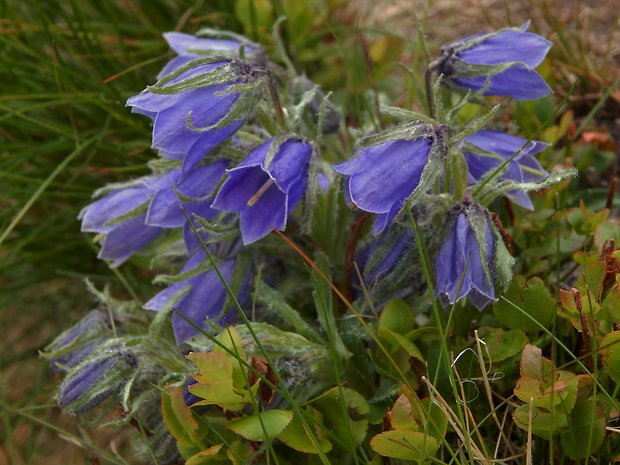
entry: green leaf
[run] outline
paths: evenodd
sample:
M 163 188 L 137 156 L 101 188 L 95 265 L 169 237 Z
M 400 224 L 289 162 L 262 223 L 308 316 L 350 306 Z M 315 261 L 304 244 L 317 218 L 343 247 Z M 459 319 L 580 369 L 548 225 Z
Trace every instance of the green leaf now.
M 293 419 L 293 413 L 286 410 L 278 410 L 274 409 L 261 412 L 257 414 L 232 420 L 226 424 L 226 428 L 251 441 L 263 441 L 269 438 L 273 438 L 279 435 Z
M 609 291 L 602 303 L 601 308 L 602 318 L 606 320 L 611 323 L 620 323 L 620 286 L 616 286 Z
M 185 463 L 185 465 L 209 465 L 220 462 L 214 458 L 219 452 L 224 444 L 217 444 L 199 452 L 188 459 Z
M 379 318 L 379 328 L 384 327 L 396 333 L 403 335 L 409 332 L 413 329 L 415 322 L 414 313 L 407 303 L 401 299 L 391 299 L 386 304 L 383 309 Z
M 570 416 L 569 429 L 561 434 L 562 451 L 569 457 L 573 459 L 584 459 L 595 453 L 601 446 L 605 437 L 605 417 L 592 399 L 578 400 Z
M 386 431 L 375 436 L 370 440 L 370 445 L 373 450 L 382 456 L 411 461 L 422 462 L 426 459 L 435 455 L 439 447 L 439 442 L 427 433 L 402 430 Z
M 322 342 L 322 338 L 314 328 L 307 323 L 297 310 L 293 308 L 286 302 L 281 294 L 276 290 L 259 280 L 255 284 L 255 295 L 258 302 L 263 304 L 273 311 L 289 325 L 294 328 L 297 333 L 314 342 Z
M 183 390 L 179 387 L 167 387 L 162 394 L 161 405 L 164 421 L 168 429 L 179 444 L 188 447 L 196 446 L 198 441 L 197 436 L 199 430 L 199 426 L 190 409 L 185 405 L 183 397 Z
M 355 447 L 362 443 L 365 438 L 368 425 L 367 417 L 370 409 L 366 399 L 360 394 L 352 389 L 343 387 L 334 387 L 315 399 L 314 403 L 322 414 L 326 425 L 343 443 L 348 444 L 352 442 Z M 342 391 L 349 418 L 344 420 L 340 396 L 340 389 Z M 348 419 L 349 425 L 345 424 Z
M 605 262 L 599 261 L 586 267 L 581 275 L 578 279 L 578 287 L 582 292 L 584 300 L 588 298 L 586 292 L 589 292 L 594 300 L 598 302 L 600 299 L 603 289 L 603 283 L 606 272 Z
M 251 444 L 244 440 L 237 440 L 230 443 L 229 447 L 226 451 L 227 456 L 232 463 L 232 465 L 246 465 L 252 461 L 251 458 L 254 456 L 255 452 Z
M 312 454 L 318 454 L 317 447 L 306 430 L 299 416 L 295 414 L 292 421 L 286 427 L 276 438 L 288 446 L 300 452 Z M 308 406 L 305 412 L 312 418 L 312 423 L 316 437 L 319 442 L 318 446 L 325 453 L 329 452 L 332 448 L 332 443 L 325 437 L 323 422 L 321 413 L 317 410 Z
M 250 401 L 247 391 L 243 390 L 243 385 L 239 388 L 235 389 L 235 385 L 233 381 L 233 359 L 229 356 L 221 352 L 211 352 L 207 353 L 191 353 L 186 357 L 197 366 L 198 372 L 193 375 L 197 382 L 189 387 L 189 391 L 204 400 L 199 401 L 194 405 L 210 405 L 214 404 L 229 410 L 239 410 L 243 408 L 246 402 Z
M 319 275 L 315 270 L 311 271 L 314 287 L 313 294 L 316 311 L 318 316 L 318 320 L 325 332 L 332 335 L 335 349 L 341 359 L 348 359 L 351 355 L 341 339 L 334 314 L 332 289 L 328 282 Z M 328 257 L 323 253 L 319 253 L 316 259 L 316 264 L 324 273 L 329 279 L 331 275 L 331 264 Z
M 246 361 L 247 357 L 242 339 L 235 327 L 229 326 L 219 334 L 217 338 L 221 344 L 235 354 L 235 357 L 225 351 L 225 349 L 216 345 L 213 348 L 212 352 L 225 354 L 232 361 L 232 374 L 233 384 L 236 389 L 244 389 L 246 384 L 247 376 L 246 369 L 239 362 L 239 360 Z
M 541 279 L 537 277 L 532 278 L 526 282 L 524 276 L 517 276 L 506 293 L 506 299 L 518 306 L 543 326 L 548 326 L 553 320 L 556 304 L 547 287 Z M 493 311 L 497 319 L 508 328 L 534 332 L 540 330 L 540 326 L 523 314 L 512 305 L 501 298 L 500 300 L 493 305 Z
M 406 337 L 390 330 L 386 327 L 379 327 L 378 333 L 380 338 L 389 343 L 392 347 L 392 349 L 402 349 L 409 357 L 413 357 L 423 362 L 425 361 L 423 356 L 415 344 Z
M 568 416 L 563 413 L 549 413 L 536 407 L 532 407 L 532 433 L 545 439 L 549 440 L 552 435 L 556 435 L 559 430 L 568 425 Z M 529 405 L 522 405 L 516 409 L 513 415 L 516 424 L 525 431 L 529 431 Z
M 524 347 L 528 342 L 527 336 L 520 330 L 513 330 L 505 331 L 499 328 L 488 328 L 487 331 L 482 332 L 482 339 L 486 345 L 492 362 L 499 362 L 507 359 L 521 352 Z
M 594 235 L 594 241 L 598 249 L 602 250 L 606 242 L 612 241 L 616 244 L 620 244 L 620 224 L 614 221 L 607 221 L 602 223 L 597 226 Z
M 389 413 L 391 427 L 395 430 L 407 430 L 417 432 L 425 432 L 433 437 L 440 443 L 444 437 L 447 429 L 447 419 L 445 415 L 438 406 L 433 403 L 429 397 L 421 400 L 414 398 L 410 398 L 403 394 L 397 399 Z
M 421 426 L 413 416 L 411 403 L 408 397 L 403 394 L 401 394 L 397 399 L 389 413 L 390 422 L 393 429 L 400 430 L 420 431 L 420 426 Z
M 600 343 L 601 353 L 602 351 L 602 360 L 606 371 L 609 375 L 616 383 L 620 383 L 620 331 L 614 331 L 605 336 Z

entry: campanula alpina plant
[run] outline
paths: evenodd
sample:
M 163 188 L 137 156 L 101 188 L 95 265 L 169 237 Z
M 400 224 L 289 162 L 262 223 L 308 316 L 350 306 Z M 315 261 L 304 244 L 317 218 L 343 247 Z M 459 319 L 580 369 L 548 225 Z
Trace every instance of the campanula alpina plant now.
M 220 210 L 239 213 L 241 234 L 245 245 L 261 239 L 273 229 L 284 230 L 290 214 L 305 194 L 308 175 L 308 169 L 312 153 L 312 146 L 304 140 L 292 137 L 281 139 L 269 139 L 251 152 L 247 158 L 234 168 L 227 171 L 228 177 L 221 187 L 213 203 L 213 207 Z
M 447 154 L 446 126 L 434 127 L 428 124 L 416 123 L 410 127 L 400 128 L 380 134 L 369 139 L 378 141 L 362 148 L 357 156 L 351 160 L 334 166 L 335 170 L 345 176 L 344 194 L 356 206 L 362 210 L 378 214 L 373 229 L 375 234 L 384 230 L 405 206 L 416 192 L 424 192 L 434 180 Z
M 227 166 L 227 160 L 219 160 L 214 163 L 198 167 L 186 176 L 181 176 L 181 168 L 175 168 L 157 176 L 149 176 L 127 185 L 113 186 L 108 194 L 83 209 L 79 217 L 82 221 L 82 231 L 104 234 L 99 258 L 112 260 L 112 266 L 117 267 L 132 255 L 150 244 L 162 234 L 165 229 L 183 227 L 186 222 L 186 214 L 196 214 L 208 219 L 212 218 L 218 213 L 211 209 L 212 195 Z
M 63 372 L 78 365 L 81 362 L 102 342 L 113 335 L 110 323 L 110 314 L 104 309 L 97 309 L 90 312 L 76 324 L 62 333 L 44 349 L 44 354 L 49 361 L 51 368 L 55 371 Z
M 543 142 L 533 140 L 529 141 L 525 139 L 496 131 L 483 130 L 465 137 L 463 151 L 467 164 L 470 181 L 473 184 L 483 179 L 485 175 L 490 175 L 503 164 L 508 163 L 496 177 L 500 180 L 509 180 L 519 183 L 529 183 L 542 181 L 550 174 L 542 168 L 534 156 L 545 150 L 550 145 Z M 510 197 L 516 204 L 533 211 L 533 205 L 526 191 L 513 190 L 509 192 Z
M 467 37 L 443 46 L 441 57 L 432 64 L 429 69 L 443 75 L 447 84 L 473 91 L 479 91 L 484 95 L 510 96 L 518 100 L 538 99 L 550 94 L 551 90 L 542 77 L 534 70 L 544 59 L 551 46 L 551 42 L 535 34 L 526 32 L 529 26 L 529 22 L 518 28 L 508 28 L 488 34 L 481 34 Z
M 510 282 L 515 261 L 508 251 L 514 210 L 509 202 L 493 202 L 503 195 L 520 207 L 534 209 L 527 192 L 546 188 L 574 174 L 572 169 L 549 172 L 535 159 L 549 144 L 493 131 L 503 106 L 486 108 L 486 95 L 529 99 L 550 94 L 549 87 L 534 69 L 544 58 L 551 43 L 523 27 L 472 36 L 444 46 L 426 72 L 427 114 L 375 103 L 388 99 L 382 93 L 362 112 L 351 116 L 297 68 L 278 32 L 277 21 L 271 45 L 275 61 L 270 61 L 261 47 L 240 36 L 226 34 L 219 39 L 171 32 L 164 36 L 177 55 L 163 68 L 157 83 L 127 101 L 129 107 L 153 120 L 153 146 L 161 157 L 148 164 L 154 175 L 109 188 L 107 195 L 82 210 L 82 228 L 105 236 L 99 257 L 148 267 L 149 277 L 165 289 L 140 288 L 145 300 L 106 304 L 113 314 L 114 331 L 91 343 L 71 332 L 52 346 L 68 349 L 68 368 L 58 399 L 67 412 L 83 412 L 109 398 L 121 404 L 125 425 L 135 420 L 148 425 L 151 454 L 161 463 L 281 463 L 336 463 L 427 462 L 440 453 L 459 462 L 462 450 L 471 462 L 486 460 L 487 444 L 464 429 L 461 418 L 479 419 L 480 405 L 465 412 L 460 373 L 450 353 L 465 353 L 481 341 L 472 338 L 470 314 L 492 308 L 495 313 Z M 508 371 L 518 365 L 513 357 L 526 343 L 527 335 L 494 328 L 481 330 L 487 348 L 499 339 L 521 344 L 513 354 L 500 354 Z M 502 456 L 522 457 L 513 445 L 501 449 Z M 491 377 L 469 371 L 467 382 Z M 471 90 L 458 100 L 451 93 L 456 88 Z M 484 355 L 471 366 L 486 366 Z M 50 349 L 48 358 L 58 361 L 58 353 Z M 505 204 L 509 213 L 491 211 Z M 158 447 L 173 442 L 179 448 Z
M 102 246 L 98 256 L 101 259 L 111 260 L 111 267 L 118 267 L 134 253 L 150 244 L 163 232 L 163 228 L 145 225 L 146 206 L 154 193 L 152 186 L 147 186 L 142 181 L 133 185 L 114 189 L 109 193 L 83 209 L 78 217 L 82 222 L 81 231 L 86 232 L 96 232 L 103 236 Z
M 199 329 L 208 330 L 208 324 L 226 325 L 236 320 L 236 311 L 232 308 L 224 308 L 228 295 L 222 282 L 214 269 L 208 269 L 201 272 L 199 268 L 200 264 L 205 262 L 206 256 L 202 250 L 197 250 L 187 262 L 180 272 L 188 278 L 176 281 L 145 303 L 144 308 L 148 310 L 160 311 L 169 310 L 174 308 L 178 311 L 172 315 L 172 325 L 176 342 L 181 343 L 201 333 Z M 234 257 L 228 257 L 218 262 L 218 268 L 226 281 L 231 283 L 236 262 Z M 244 283 L 236 298 L 243 303 L 247 294 L 247 283 Z
M 494 284 L 494 260 L 495 242 L 493 233 L 486 213 L 474 204 L 464 204 L 456 206 L 452 213 L 451 224 L 445 240 L 439 251 L 435 260 L 435 294 L 445 307 L 452 304 L 467 296 L 477 309 L 481 310 L 495 299 Z
M 157 83 L 127 101 L 132 110 L 153 119 L 153 148 L 158 149 L 164 158 L 183 159 L 183 172 L 187 173 L 197 166 L 212 150 L 236 132 L 243 124 L 262 96 L 262 88 L 268 77 L 263 69 L 237 59 L 225 59 L 218 61 L 209 58 L 198 59 L 188 62 L 160 79 Z
M 128 381 L 131 371 L 137 367 L 137 361 L 135 355 L 126 349 L 111 347 L 94 357 L 87 359 L 75 368 L 63 381 L 59 388 L 58 401 L 65 411 L 73 414 L 82 413 L 95 407 L 115 392 L 119 392 L 123 385 Z

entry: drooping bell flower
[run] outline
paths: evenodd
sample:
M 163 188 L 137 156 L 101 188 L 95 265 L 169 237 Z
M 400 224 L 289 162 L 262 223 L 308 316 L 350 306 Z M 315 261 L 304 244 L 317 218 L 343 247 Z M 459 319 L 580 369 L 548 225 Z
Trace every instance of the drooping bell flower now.
M 224 308 L 228 295 L 225 287 L 214 268 L 206 267 L 206 271 L 199 271 L 208 260 L 204 250 L 198 249 L 182 269 L 180 274 L 188 274 L 187 279 L 183 279 L 172 284 L 149 300 L 144 306 L 145 309 L 159 311 L 170 309 L 176 310 L 172 318 L 173 330 L 177 343 L 181 343 L 201 333 L 197 326 L 205 331 L 208 327 L 208 322 L 225 325 L 234 321 L 237 314 L 234 308 Z M 231 284 L 236 263 L 234 256 L 234 251 L 228 251 L 233 254 L 222 258 L 217 265 L 220 272 L 227 283 Z M 243 282 L 237 297 L 238 302 L 243 302 L 248 294 L 247 282 Z
M 118 188 L 84 208 L 78 218 L 82 220 L 82 232 L 96 232 L 105 235 L 98 258 L 112 260 L 111 267 L 117 267 L 125 261 L 133 254 L 150 244 L 167 228 L 183 227 L 186 222 L 186 215 L 196 214 L 207 219 L 213 218 L 218 212 L 211 209 L 213 191 L 224 173 L 227 163 L 224 159 L 208 165 L 199 166 L 185 176 L 181 176 L 181 168 L 176 168 L 157 176 L 151 176 L 140 179 L 128 186 L 123 186 Z
M 313 147 L 307 142 L 298 138 L 290 138 L 283 140 L 271 138 L 259 146 L 242 162 L 236 167 L 227 171 L 228 177 L 221 187 L 213 203 L 213 208 L 240 214 L 240 227 L 243 241 L 246 245 L 254 242 L 265 236 L 273 229 L 284 230 L 289 215 L 301 199 L 306 191 L 309 164 Z M 269 154 L 274 154 L 270 161 L 267 158 Z
M 484 96 L 509 96 L 519 100 L 540 98 L 550 94 L 551 90 L 542 77 L 534 69 L 542 62 L 551 46 L 551 42 L 536 34 L 525 32 L 529 26 L 529 22 L 518 28 L 507 28 L 488 34 L 483 34 L 467 37 L 443 46 L 441 57 L 431 64 L 431 68 L 444 75 L 447 84 L 473 91 L 483 91 Z
M 154 120 L 152 144 L 162 155 L 172 159 L 183 159 L 183 174 L 188 173 L 194 168 L 217 146 L 236 132 L 242 125 L 262 96 L 260 87 L 267 75 L 265 71 L 257 71 L 255 67 L 238 60 L 210 62 L 202 62 L 209 59 L 197 59 L 189 62 L 163 78 L 155 84 L 127 101 L 127 106 L 132 106 L 132 112 L 143 114 Z
M 138 366 L 138 360 L 134 353 L 123 347 L 109 347 L 101 350 L 101 353 L 89 358 L 71 370 L 60 385 L 57 400 L 59 404 L 67 413 L 72 414 L 82 413 L 95 407 L 111 395 L 119 391 L 129 379 L 131 372 Z
M 445 307 L 452 304 L 467 296 L 474 305 L 480 310 L 495 299 L 493 279 L 494 275 L 494 237 L 485 212 L 475 205 L 465 204 L 457 207 L 453 213 L 453 221 L 448 234 L 436 257 L 435 264 L 435 295 Z
M 447 128 L 443 125 L 436 127 L 426 124 L 419 124 L 413 128 L 411 137 L 391 140 L 362 148 L 355 158 L 343 163 L 334 165 L 334 169 L 345 176 L 344 191 L 345 198 L 364 211 L 378 214 L 374 224 L 373 232 L 377 234 L 384 230 L 394 219 L 414 192 L 428 189 L 432 177 L 431 173 L 440 171 L 446 151 L 444 137 Z
M 59 335 L 43 350 L 41 355 L 49 360 L 50 365 L 53 371 L 62 372 L 74 367 L 80 363 L 102 342 L 108 337 L 113 335 L 110 324 L 110 318 L 108 313 L 104 310 L 97 309 L 90 312 L 77 323 Z
M 224 160 L 219 160 L 211 164 L 199 166 L 181 177 L 180 169 L 175 169 L 170 182 L 158 189 L 154 189 L 155 193 L 150 201 L 145 221 L 147 225 L 165 228 L 183 227 L 187 221 L 186 215 L 195 214 L 206 219 L 213 219 L 219 213 L 211 208 L 212 198 L 214 191 L 225 172 L 228 162 Z M 152 188 L 158 187 L 151 181 L 146 181 L 146 185 Z
M 485 130 L 476 132 L 465 138 L 463 147 L 463 151 L 468 168 L 470 185 L 490 174 L 507 160 L 511 160 L 497 176 L 499 180 L 508 180 L 520 183 L 528 183 L 541 181 L 549 175 L 541 166 L 534 156 L 546 149 L 550 145 L 543 142 L 533 140 L 528 142 L 526 139 L 494 131 Z M 510 198 L 519 205 L 533 211 L 533 205 L 527 192 L 523 190 L 514 190 L 509 192 Z M 483 152 L 478 153 L 468 150 L 467 143 Z
M 119 266 L 134 253 L 145 247 L 153 241 L 164 231 L 162 228 L 145 225 L 146 213 L 146 206 L 153 194 L 153 190 L 141 183 L 126 187 L 120 188 L 82 209 L 78 217 L 82 222 L 81 231 L 86 232 L 97 232 L 105 235 L 98 255 L 100 259 L 112 260 L 110 266 L 114 268 Z
M 178 55 L 168 62 L 158 75 L 158 79 L 163 77 L 182 66 L 196 59 L 207 56 L 238 56 L 242 46 L 246 58 L 259 62 L 264 62 L 264 53 L 259 45 L 250 41 L 244 37 L 236 35 L 232 38 L 223 39 L 219 38 L 203 37 L 198 37 L 193 35 L 177 32 L 169 32 L 162 34 L 170 47 L 177 54 Z

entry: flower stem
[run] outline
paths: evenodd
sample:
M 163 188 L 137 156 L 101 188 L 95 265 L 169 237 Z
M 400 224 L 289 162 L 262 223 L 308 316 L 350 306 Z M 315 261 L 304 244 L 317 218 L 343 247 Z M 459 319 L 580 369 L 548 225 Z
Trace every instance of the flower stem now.
M 426 70 L 424 75 L 425 79 L 425 91 L 427 100 L 429 116 L 434 119 L 435 117 L 434 99 L 431 80 L 434 69 L 431 64 Z
M 343 282 L 342 287 L 344 296 L 350 301 L 352 300 L 352 291 L 351 282 L 354 265 L 354 259 L 357 243 L 361 233 L 362 228 L 365 222 L 370 216 L 368 212 L 364 212 L 352 223 L 346 245 L 346 252 L 344 266 Z
M 282 130 L 286 131 L 287 125 L 285 116 L 275 84 L 273 77 L 268 78 L 268 85 L 269 93 L 273 103 L 276 116 L 279 125 Z

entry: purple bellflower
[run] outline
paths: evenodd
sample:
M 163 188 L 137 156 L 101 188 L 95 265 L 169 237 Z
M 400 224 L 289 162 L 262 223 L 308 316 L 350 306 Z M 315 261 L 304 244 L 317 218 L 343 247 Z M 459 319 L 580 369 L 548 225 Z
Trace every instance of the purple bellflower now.
M 470 135 L 463 142 L 470 144 L 488 154 L 473 153 L 467 150 L 466 144 L 463 150 L 468 167 L 469 179 L 470 184 L 477 182 L 496 169 L 507 160 L 511 159 L 497 177 L 501 180 L 508 180 L 520 183 L 527 183 L 538 182 L 546 178 L 549 174 L 541 166 L 534 156 L 546 149 L 550 145 L 539 141 L 528 141 L 522 138 L 494 131 L 483 130 Z M 527 209 L 533 210 L 533 205 L 527 192 L 522 190 L 515 190 L 508 193 L 514 202 Z
M 184 226 L 186 222 L 186 215 L 196 214 L 207 219 L 213 219 L 218 213 L 210 207 L 214 189 L 223 175 L 227 164 L 223 159 L 211 164 L 197 167 L 185 176 L 181 176 L 181 170 L 177 168 L 160 175 L 143 178 L 141 182 L 117 189 L 84 208 L 78 218 L 82 220 L 82 231 L 105 234 L 98 258 L 112 260 L 111 267 L 117 267 L 125 261 L 134 253 L 150 244 L 167 228 L 175 228 Z
M 113 335 L 111 330 L 109 316 L 105 310 L 94 310 L 89 313 L 76 324 L 62 333 L 51 343 L 46 347 L 42 354 L 45 358 L 49 359 L 50 365 L 53 370 L 57 372 L 63 372 L 78 365 L 102 342 L 108 337 Z
M 422 179 L 422 175 L 429 162 L 433 148 L 441 152 L 443 126 L 433 127 L 429 125 L 422 125 L 425 132 L 416 138 L 395 140 L 363 148 L 355 158 L 343 163 L 334 165 L 334 169 L 345 176 L 344 191 L 345 201 L 352 203 L 362 210 L 378 214 L 374 224 L 373 233 L 377 234 L 384 230 L 387 225 L 391 223 L 403 207 L 408 198 L 417 190 Z
M 183 227 L 187 222 L 185 212 L 189 215 L 194 214 L 206 219 L 212 219 L 219 213 L 211 208 L 212 196 L 228 165 L 227 160 L 219 160 L 211 164 L 199 166 L 182 177 L 179 169 L 171 170 L 171 181 L 156 189 L 161 185 L 148 180 L 144 183 L 156 192 L 150 201 L 145 221 L 146 225 L 167 228 Z
M 57 400 L 60 406 L 68 413 L 73 414 L 82 413 L 95 407 L 112 394 L 119 391 L 129 379 L 131 372 L 138 366 L 138 359 L 132 352 L 124 348 L 106 348 L 97 356 L 88 359 L 71 370 L 60 385 Z
M 134 253 L 148 245 L 163 232 L 162 228 L 145 225 L 146 213 L 146 205 L 153 194 L 153 190 L 142 183 L 115 190 L 84 208 L 78 217 L 82 222 L 81 231 L 86 232 L 97 232 L 105 235 L 97 258 L 111 260 L 111 268 L 118 267 Z
M 208 321 L 223 325 L 229 324 L 234 320 L 236 313 L 234 309 L 223 309 L 227 298 L 227 291 L 214 268 L 203 272 L 196 271 L 201 264 L 207 260 L 205 252 L 199 248 L 188 261 L 180 273 L 188 273 L 189 277 L 172 284 L 149 300 L 143 307 L 148 310 L 162 311 L 172 307 L 184 316 L 182 316 L 175 312 L 172 319 L 174 333 L 177 343 L 181 343 L 201 333 L 195 326 L 206 329 Z M 232 281 L 236 260 L 232 257 L 228 256 L 218 262 L 219 271 L 228 283 Z M 237 296 L 238 301 L 243 301 L 247 295 L 247 282 L 244 282 Z M 190 274 L 193 269 L 197 274 Z
M 222 62 L 199 64 L 183 71 L 164 85 L 152 87 L 131 98 L 127 102 L 134 112 L 146 115 L 154 120 L 152 145 L 168 158 L 183 159 L 183 172 L 188 173 L 208 154 L 217 146 L 233 134 L 243 124 L 245 115 L 240 115 L 232 121 L 226 121 L 241 97 L 241 92 L 231 91 L 231 87 L 237 84 L 246 83 L 253 79 L 249 65 L 223 61 Z M 199 85 L 183 90 L 184 83 L 191 82 L 211 73 L 227 73 L 228 84 Z
M 551 90 L 542 77 L 534 70 L 543 60 L 551 46 L 551 42 L 536 34 L 525 32 L 529 25 L 529 21 L 520 28 L 506 28 L 493 33 L 471 36 L 443 46 L 441 57 L 430 66 L 445 76 L 447 83 L 467 90 L 481 91 L 488 96 L 510 96 L 519 100 L 540 98 L 550 94 Z
M 303 140 L 294 138 L 287 139 L 283 142 L 278 142 L 272 138 L 260 145 L 242 162 L 236 167 L 227 171 L 228 178 L 221 187 L 213 203 L 213 208 L 240 214 L 240 227 L 243 241 L 246 245 L 254 242 L 265 236 L 273 229 L 284 230 L 289 215 L 303 196 L 306 190 L 308 171 L 312 150 L 311 145 Z M 270 163 L 266 163 L 268 155 L 272 150 L 274 153 Z M 277 147 L 271 147 L 277 143 Z
M 441 301 L 442 305 L 447 306 L 467 296 L 476 307 L 480 310 L 495 299 L 493 282 L 494 250 L 494 236 L 485 214 L 478 208 L 472 205 L 464 206 L 458 211 L 451 229 L 437 255 L 435 263 L 435 295 Z M 481 238 L 486 250 L 481 251 L 479 239 Z

